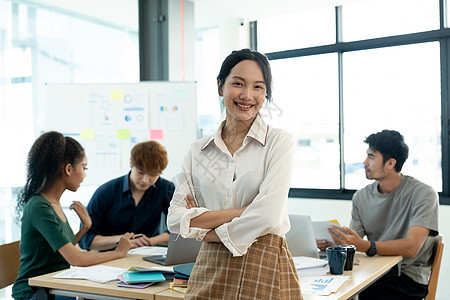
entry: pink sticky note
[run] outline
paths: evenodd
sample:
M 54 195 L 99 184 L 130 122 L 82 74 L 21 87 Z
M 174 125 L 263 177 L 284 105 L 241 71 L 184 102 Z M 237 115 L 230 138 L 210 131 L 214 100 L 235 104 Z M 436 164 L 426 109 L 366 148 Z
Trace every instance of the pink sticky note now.
M 162 140 L 164 138 L 163 134 L 163 130 L 161 129 L 151 129 L 150 132 L 150 139 L 153 140 Z

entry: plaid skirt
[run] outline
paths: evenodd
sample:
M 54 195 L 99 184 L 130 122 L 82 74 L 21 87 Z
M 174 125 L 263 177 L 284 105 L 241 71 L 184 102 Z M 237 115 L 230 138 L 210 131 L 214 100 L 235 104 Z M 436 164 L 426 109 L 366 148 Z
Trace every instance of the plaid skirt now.
M 284 300 L 293 299 L 297 300 L 303 299 L 301 291 L 299 278 L 291 255 L 284 239 L 273 234 L 269 234 L 257 238 L 256 242 L 252 244 L 245 255 L 238 257 L 233 257 L 230 251 L 221 243 L 203 243 L 189 281 L 185 299 L 203 299 L 207 300 L 216 299 L 277 299 Z

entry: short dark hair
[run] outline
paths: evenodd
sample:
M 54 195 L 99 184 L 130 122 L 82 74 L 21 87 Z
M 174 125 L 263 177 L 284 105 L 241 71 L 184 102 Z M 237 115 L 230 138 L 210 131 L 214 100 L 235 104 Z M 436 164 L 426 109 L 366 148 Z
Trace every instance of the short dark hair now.
M 256 51 L 253 51 L 249 49 L 241 49 L 243 50 L 234 51 L 229 55 L 225 59 L 222 64 L 221 68 L 217 77 L 217 80 L 219 80 L 219 90 L 223 87 L 226 79 L 230 73 L 232 68 L 240 62 L 244 60 L 251 60 L 256 62 L 260 66 L 263 76 L 264 81 L 266 86 L 266 98 L 268 102 L 272 101 L 272 75 L 270 65 L 268 60 L 266 56 Z
M 383 163 L 385 163 L 388 159 L 393 158 L 396 160 L 395 168 L 397 172 L 400 172 L 404 163 L 408 157 L 409 149 L 404 141 L 404 137 L 398 132 L 394 130 L 382 130 L 381 132 L 375 133 L 368 136 L 364 141 L 364 142 L 368 144 L 370 149 L 378 151 L 382 154 L 383 158 Z
M 143 170 L 144 172 L 149 174 L 156 173 L 161 174 L 163 170 L 168 166 L 168 160 L 167 153 L 164 147 L 159 143 L 155 141 L 146 141 L 135 145 L 131 151 L 131 164 L 139 169 Z

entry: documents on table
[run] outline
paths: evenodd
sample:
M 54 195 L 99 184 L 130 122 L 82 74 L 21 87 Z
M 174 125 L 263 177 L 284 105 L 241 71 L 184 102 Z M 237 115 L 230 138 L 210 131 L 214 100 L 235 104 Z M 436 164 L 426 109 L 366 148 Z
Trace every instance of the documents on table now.
M 148 246 L 144 246 L 142 247 L 136 248 L 129 250 L 129 254 L 149 255 L 167 255 L 167 247 L 158 247 Z
M 114 267 L 99 265 L 88 267 L 73 267 L 57 274 L 53 276 L 54 278 L 73 279 L 83 279 L 92 281 L 100 283 L 106 283 L 112 281 L 116 281 L 120 274 L 126 271 L 125 269 Z
M 343 233 L 347 234 L 335 219 L 330 221 L 314 221 L 312 222 L 314 234 L 315 238 L 321 240 L 326 240 L 332 243 L 333 246 L 336 246 L 331 235 L 328 231 L 328 229 L 332 227 L 330 226 L 335 226 L 339 228 Z
M 331 293 L 335 292 L 348 280 L 349 276 L 325 276 L 328 272 L 327 262 L 326 260 L 302 256 L 294 256 L 293 260 L 300 279 L 301 289 L 303 294 L 328 295 Z
M 294 258 L 293 256 L 294 263 L 298 273 L 299 277 L 308 276 L 317 276 L 326 275 L 328 271 L 327 262 L 326 260 L 303 256 L 295 256 Z
M 302 277 L 300 278 L 300 282 L 302 293 L 305 294 L 323 295 L 326 296 L 336 291 L 348 280 L 350 276 L 344 276 L 324 276 Z

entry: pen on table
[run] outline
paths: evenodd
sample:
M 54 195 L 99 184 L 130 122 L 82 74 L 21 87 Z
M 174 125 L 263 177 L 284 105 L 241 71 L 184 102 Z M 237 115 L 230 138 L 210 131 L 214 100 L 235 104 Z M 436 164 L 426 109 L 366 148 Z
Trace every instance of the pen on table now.
M 144 236 L 143 234 L 137 234 L 139 235 L 135 235 L 133 239 L 135 239 L 140 238 Z M 116 243 L 116 246 L 119 242 L 118 240 Z

